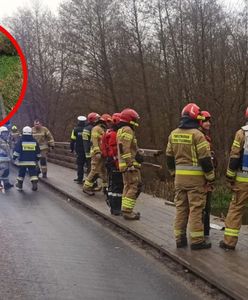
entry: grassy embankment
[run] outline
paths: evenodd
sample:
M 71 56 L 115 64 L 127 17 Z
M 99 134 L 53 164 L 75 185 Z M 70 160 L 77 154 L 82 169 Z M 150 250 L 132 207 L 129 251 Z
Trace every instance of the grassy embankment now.
M 0 92 L 2 95 L 4 100 L 4 104 L 6 109 L 6 111 L 8 114 L 15 105 L 19 97 L 23 81 L 22 71 L 21 64 L 19 57 L 19 56 L 0 55 Z

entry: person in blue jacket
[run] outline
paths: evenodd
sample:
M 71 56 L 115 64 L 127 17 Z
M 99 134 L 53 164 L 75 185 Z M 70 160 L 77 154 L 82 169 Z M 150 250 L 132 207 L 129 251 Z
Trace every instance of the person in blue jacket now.
M 33 191 L 37 191 L 38 187 L 38 183 L 37 164 L 41 156 L 40 152 L 40 148 L 38 142 L 33 138 L 32 133 L 32 128 L 28 126 L 23 128 L 21 137 L 15 146 L 13 154 L 13 160 L 18 159 L 19 172 L 18 174 L 16 186 L 17 190 L 22 191 L 23 187 L 23 183 L 27 170 L 28 170 Z
M 0 129 L 0 189 L 7 190 L 13 187 L 13 185 L 9 182 L 10 164 L 11 159 L 10 156 L 10 148 L 8 142 L 8 131 L 7 127 L 3 126 L 1 126 Z

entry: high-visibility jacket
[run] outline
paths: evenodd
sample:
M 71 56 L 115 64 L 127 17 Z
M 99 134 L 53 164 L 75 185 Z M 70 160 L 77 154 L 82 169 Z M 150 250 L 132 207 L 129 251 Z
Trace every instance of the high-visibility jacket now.
M 136 168 L 140 168 L 141 164 L 137 162 L 135 158 L 137 154 L 138 148 L 137 141 L 134 130 L 129 126 L 125 125 L 119 129 L 117 133 L 117 147 L 118 151 L 119 169 L 121 172 L 125 172 L 128 167 L 135 166 Z
M 90 152 L 91 148 L 91 134 L 93 126 L 92 124 L 89 124 L 85 126 L 83 130 L 82 136 L 83 140 L 83 145 L 85 153 L 86 158 L 90 158 L 91 156 Z
M 54 147 L 55 143 L 54 144 L 54 139 L 50 131 L 45 127 L 43 126 L 39 129 L 38 129 L 34 127 L 32 129 L 32 134 L 33 136 L 39 144 L 40 150 L 45 150 L 49 148 L 50 147 Z
M 27 135 L 23 135 L 19 140 L 15 146 L 13 154 L 14 159 L 18 158 L 18 165 L 21 166 L 36 166 L 37 162 L 40 158 L 41 157 L 39 144 L 37 142 L 32 136 Z
M 211 181 L 215 179 L 214 169 L 211 158 L 210 147 L 209 142 L 207 142 L 202 132 L 196 128 L 192 128 L 188 129 L 184 128 L 177 128 L 171 132 L 168 142 L 166 152 L 167 165 L 169 170 L 171 174 L 176 176 L 176 182 L 178 180 L 185 183 L 192 183 L 195 179 L 199 184 L 204 182 L 204 180 Z
M 101 143 L 102 137 L 106 129 L 104 125 L 103 124 L 99 124 L 95 126 L 94 126 L 91 133 L 91 145 L 92 143 L 91 149 L 91 153 L 90 151 L 91 156 L 95 155 L 96 154 L 101 153 Z
M 79 125 L 73 129 L 71 135 L 71 140 L 70 147 L 73 152 L 75 147 L 75 149 L 76 153 L 83 156 L 85 153 L 84 149 L 83 140 L 82 133 L 83 135 L 84 126 L 81 126 Z
M 238 182 L 243 182 L 248 183 L 248 177 L 247 170 L 242 170 L 243 159 L 244 151 L 248 151 L 247 146 L 245 148 L 245 132 L 248 132 L 248 125 L 244 126 L 236 132 L 234 140 L 231 149 L 230 155 L 229 162 L 226 175 L 227 177 L 237 181 Z

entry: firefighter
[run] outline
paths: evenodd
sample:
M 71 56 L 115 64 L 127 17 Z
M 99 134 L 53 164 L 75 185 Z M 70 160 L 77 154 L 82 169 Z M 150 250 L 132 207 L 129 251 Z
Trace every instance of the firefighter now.
M 136 159 L 138 151 L 137 141 L 135 135 L 135 129 L 138 125 L 139 116 L 137 112 L 133 109 L 127 108 L 122 111 L 120 116 L 120 120 L 119 127 L 117 134 L 117 142 L 118 152 L 119 168 L 120 172 L 122 172 L 124 188 L 122 198 L 122 214 L 125 219 L 130 220 L 140 220 L 140 213 L 133 211 L 138 197 L 141 191 L 141 176 L 140 169 L 141 165 Z
M 113 123 L 111 128 L 107 130 L 102 139 L 101 148 L 102 155 L 106 160 L 105 164 L 107 169 L 108 177 L 108 188 L 107 203 L 110 207 L 110 212 L 114 215 L 121 215 L 121 207 L 123 187 L 123 181 L 122 174 L 119 170 L 118 156 L 117 145 L 117 131 L 119 127 L 120 119 L 120 113 L 116 113 L 112 115 L 112 119 Z
M 20 137 L 21 135 L 16 125 L 14 125 L 11 127 L 10 138 L 10 145 L 11 149 L 13 149 L 16 143 Z
M 33 136 L 37 141 L 39 145 L 41 153 L 40 166 L 43 178 L 47 178 L 47 155 L 50 148 L 53 149 L 55 145 L 53 136 L 52 135 L 48 128 L 44 127 L 39 120 L 35 120 L 34 123 L 34 127 L 32 128 L 32 132 Z
M 91 148 L 91 135 L 92 129 L 96 123 L 97 122 L 99 121 L 100 117 L 100 116 L 98 113 L 92 112 L 88 114 L 87 119 L 87 123 L 83 130 L 82 136 L 83 140 L 83 144 L 86 160 L 87 170 L 87 174 L 89 174 L 91 165 L 91 156 L 90 152 Z
M 200 129 L 203 133 L 206 139 L 209 143 L 210 148 L 211 152 L 211 156 L 214 167 L 216 170 L 217 165 L 215 155 L 213 149 L 212 143 L 210 135 L 211 121 L 211 116 L 209 112 L 207 111 L 202 111 L 201 114 L 205 119 L 200 122 Z M 204 211 L 204 236 L 207 237 L 209 236 L 210 228 L 210 219 L 211 205 L 212 191 L 211 188 L 208 192 L 207 190 L 206 201 L 206 205 Z
M 39 143 L 32 137 L 32 128 L 28 126 L 25 126 L 22 131 L 22 136 L 17 143 L 14 149 L 13 160 L 18 159 L 18 163 L 19 169 L 16 186 L 17 190 L 22 191 L 23 187 L 23 183 L 25 176 L 27 170 L 28 170 L 33 191 L 37 191 L 38 187 L 37 165 L 37 163 L 41 157 Z
M 212 186 L 215 179 L 214 169 L 211 158 L 210 147 L 203 134 L 199 129 L 199 120 L 205 118 L 200 115 L 200 109 L 195 103 L 189 103 L 182 111 L 180 123 L 178 128 L 172 131 L 169 137 L 166 152 L 166 162 L 171 175 L 175 176 L 175 192 L 176 216 L 174 226 L 174 231 L 177 248 L 187 247 L 187 237 L 186 232 L 188 219 L 191 239 L 191 250 L 207 249 L 211 247 L 211 243 L 205 241 L 204 236 L 203 213 L 206 203 L 206 193 Z
M 13 185 L 9 182 L 10 164 L 11 159 L 10 156 L 10 148 L 8 142 L 8 137 L 9 135 L 8 130 L 5 126 L 1 126 L 3 127 L 0 127 L 0 180 L 1 184 L 0 185 L 1 189 L 7 190 L 13 187 Z
M 84 116 L 78 116 L 77 120 L 78 120 L 77 128 L 76 126 L 72 131 L 71 136 L 71 144 L 70 142 L 71 153 L 76 152 L 77 158 L 76 163 L 77 161 L 77 178 L 73 180 L 79 184 L 83 184 L 84 172 L 84 166 L 86 163 L 86 158 L 84 150 L 82 134 L 85 126 L 86 117 Z
M 112 122 L 111 116 L 107 114 L 103 114 L 95 123 L 95 125 L 92 130 L 91 135 L 91 149 L 90 153 L 91 157 L 91 169 L 84 183 L 83 190 L 83 192 L 91 196 L 94 195 L 94 191 L 98 191 L 94 188 L 94 184 L 97 178 L 101 178 L 102 180 L 102 187 L 105 194 L 106 194 L 107 190 L 107 176 L 103 158 L 101 152 L 101 143 L 102 137 L 107 128 L 109 122 Z
M 225 225 L 224 240 L 220 241 L 220 247 L 226 250 L 235 250 L 236 245 L 238 241 L 239 232 L 241 227 L 242 218 L 245 206 L 248 201 L 248 134 L 248 107 L 245 113 L 246 125 L 242 127 L 236 132 L 234 140 L 231 149 L 228 167 L 227 169 L 226 178 L 233 193 L 232 201 L 230 203 L 228 212 L 227 216 L 225 220 Z

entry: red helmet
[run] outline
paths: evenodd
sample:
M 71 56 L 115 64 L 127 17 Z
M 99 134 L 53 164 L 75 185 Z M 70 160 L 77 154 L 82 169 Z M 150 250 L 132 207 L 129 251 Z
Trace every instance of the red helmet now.
M 245 112 L 245 118 L 247 118 L 248 120 L 248 106 Z
M 120 121 L 131 124 L 132 125 L 138 126 L 138 123 L 137 122 L 139 119 L 140 118 L 138 114 L 135 110 L 128 108 L 127 108 L 123 110 L 120 115 Z
M 208 121 L 211 117 L 210 113 L 207 111 L 201 111 L 201 115 L 206 118 L 204 119 L 207 120 L 208 118 Z
M 202 116 L 201 117 L 201 112 L 199 107 L 194 103 L 190 103 L 186 105 L 183 109 L 181 113 L 181 116 L 188 116 L 192 119 L 198 120 L 202 120 L 206 119 Z
M 112 122 L 112 118 L 111 115 L 107 114 L 103 114 L 100 118 L 101 121 L 108 122 Z
M 97 122 L 100 118 L 100 115 L 98 113 L 92 112 L 88 114 L 87 119 L 89 123 L 93 123 Z
M 112 116 L 112 120 L 114 124 L 118 124 L 120 121 L 121 117 L 121 113 L 114 113 Z

